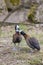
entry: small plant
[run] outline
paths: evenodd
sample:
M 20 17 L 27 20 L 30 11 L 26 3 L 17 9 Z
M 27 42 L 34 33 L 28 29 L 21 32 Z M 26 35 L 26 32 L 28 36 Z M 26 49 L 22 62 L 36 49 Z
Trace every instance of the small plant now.
M 10 2 L 14 5 L 18 5 L 20 0 L 10 0 Z
M 33 4 L 29 11 L 28 18 L 30 21 L 35 22 L 35 17 L 37 6 L 35 3 L 34 6 Z

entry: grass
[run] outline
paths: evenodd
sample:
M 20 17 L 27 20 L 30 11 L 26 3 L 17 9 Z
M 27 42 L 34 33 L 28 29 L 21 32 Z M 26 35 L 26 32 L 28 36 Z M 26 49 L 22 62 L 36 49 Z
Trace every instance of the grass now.
M 43 52 L 33 53 L 32 55 L 31 53 L 28 52 L 25 52 L 26 51 L 26 49 L 29 50 L 29 49 L 24 47 L 25 51 L 23 52 L 20 51 L 20 53 L 16 53 L 16 54 L 14 52 L 11 51 L 11 53 L 7 53 L 7 54 L 5 54 L 5 57 L 7 57 L 6 60 L 4 62 L 8 59 L 8 61 L 7 62 L 10 62 L 10 56 L 11 56 L 11 60 L 13 60 L 14 61 L 15 58 L 17 61 L 16 61 L 17 63 L 16 65 L 20 64 L 20 63 L 24 65 L 25 64 L 26 65 L 27 64 L 27 65 L 43 65 Z M 8 54 L 11 55 L 8 57 Z M 22 48 L 23 49 L 23 48 Z M 7 56 L 6 55 L 7 55 Z M 17 62 L 18 61 L 18 62 Z
M 21 0 L 10 0 L 10 2 L 14 5 L 19 5 L 20 1 Z
M 8 48 L 9 47 L 9 45 L 8 45 L 9 43 L 7 44 L 6 42 L 6 44 L 8 47 L 3 47 L 3 50 L 1 49 L 2 50 L 2 53 L 0 52 L 1 54 L 0 54 L 0 59 L 1 59 L 0 65 L 43 65 L 43 48 L 41 48 L 40 52 L 32 53 L 29 52 L 30 48 L 28 47 L 24 38 L 23 37 L 20 45 L 21 49 L 19 53 L 14 51 L 14 50 L 11 49 L 11 47 L 10 48 Z M 42 31 L 39 33 L 39 31 L 36 32 L 36 30 L 33 29 L 31 26 L 32 30 L 28 30 L 30 28 L 30 26 L 22 25 L 23 24 L 19 25 L 22 30 L 24 30 L 26 33 L 29 34 L 30 36 L 33 36 L 36 37 L 39 41 L 41 43 L 40 45 L 43 44 L 43 32 Z M 9 38 L 11 36 L 12 37 L 13 34 L 15 33 L 14 26 L 13 25 L 10 26 L 11 27 L 7 26 L 5 28 L 3 27 L 4 28 L 3 30 L 5 31 L 2 31 L 2 28 L 0 28 L 1 30 L 0 31 L 1 33 L 0 33 L 0 37 L 8 37 Z M 14 47 L 14 44 L 13 43 L 12 44 L 10 44 L 10 46 Z M 4 43 L 3 43 L 4 44 Z M 4 51 L 3 50 L 4 50 Z

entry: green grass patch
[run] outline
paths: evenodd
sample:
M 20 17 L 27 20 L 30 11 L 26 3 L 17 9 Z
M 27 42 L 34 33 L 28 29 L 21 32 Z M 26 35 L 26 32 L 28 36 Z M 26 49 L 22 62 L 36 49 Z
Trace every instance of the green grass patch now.
M 36 22 L 35 19 L 36 10 L 38 5 L 37 4 L 33 4 L 30 9 L 29 11 L 28 18 L 30 21 L 30 22 L 34 22 L 35 23 Z
M 10 0 L 10 2 L 14 5 L 19 5 L 20 1 L 21 0 Z

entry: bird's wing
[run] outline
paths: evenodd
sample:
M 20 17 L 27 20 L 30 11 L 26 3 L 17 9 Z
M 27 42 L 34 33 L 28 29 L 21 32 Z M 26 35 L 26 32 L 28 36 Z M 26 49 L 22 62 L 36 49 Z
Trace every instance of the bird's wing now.
M 16 40 L 16 34 L 13 34 L 13 38 L 12 41 L 15 42 Z
M 35 47 L 39 47 L 39 43 L 37 39 L 33 37 L 29 39 L 29 43 L 33 46 Z

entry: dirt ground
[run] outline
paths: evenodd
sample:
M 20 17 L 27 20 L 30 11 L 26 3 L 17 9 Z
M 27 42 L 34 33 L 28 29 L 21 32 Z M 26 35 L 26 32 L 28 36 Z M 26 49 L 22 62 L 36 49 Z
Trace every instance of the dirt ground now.
M 32 53 L 29 52 L 29 48 L 25 47 L 21 47 L 20 50 L 21 51 L 15 51 L 13 50 L 13 46 L 0 46 L 0 65 L 43 65 L 43 46 L 41 44 L 41 48 L 40 52 Z
M 26 27 L 25 25 L 22 25 L 20 26 L 22 30 L 22 29 L 27 32 L 28 34 L 31 34 L 31 36 L 35 36 L 39 40 L 41 48 L 39 52 L 35 52 L 35 53 L 30 53 L 30 50 L 25 41 L 23 37 L 22 42 L 20 43 L 22 45 L 20 46 L 20 51 L 17 50 L 17 51 L 15 51 L 13 49 L 14 48 L 14 44 L 13 43 L 11 44 L 12 41 L 12 34 L 14 34 L 15 30 L 14 30 L 14 26 L 13 25 L 11 27 L 9 26 L 4 27 L 3 26 L 1 27 L 1 31 L 0 31 L 0 65 L 43 65 L 43 31 L 42 31 L 39 28 L 37 29 L 33 27 L 35 29 L 32 29 L 32 27 L 30 27 L 30 26 Z M 29 32 L 28 29 L 30 29 Z M 27 27 L 30 27 L 30 28 Z M 8 29 L 6 30 L 6 29 Z M 31 29 L 30 28 L 31 28 Z

